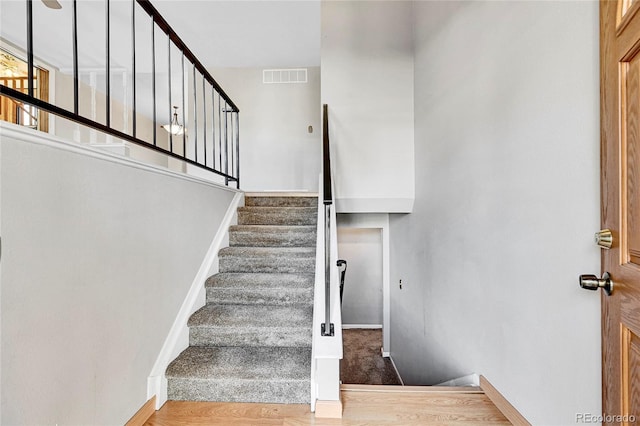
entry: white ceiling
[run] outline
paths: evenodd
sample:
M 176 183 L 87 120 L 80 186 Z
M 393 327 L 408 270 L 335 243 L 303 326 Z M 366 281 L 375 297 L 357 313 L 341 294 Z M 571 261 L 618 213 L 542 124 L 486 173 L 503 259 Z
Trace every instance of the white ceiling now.
M 154 5 L 205 67 L 295 67 L 320 66 L 320 0 L 293 0 L 285 1 L 263 0 L 151 0 Z M 71 16 L 72 4 L 70 0 L 59 0 L 63 7 L 59 10 L 47 9 L 40 1 L 34 1 L 34 49 L 37 56 L 55 66 L 69 70 L 72 63 L 71 34 Z M 104 67 L 104 0 L 78 0 L 80 68 Z M 112 66 L 124 66 L 130 62 L 130 0 L 111 0 L 111 32 Z M 2 38 L 24 49 L 26 39 L 25 10 L 25 0 L 0 0 L 0 34 Z M 149 28 L 149 22 L 138 7 L 137 19 L 138 34 Z M 137 55 L 142 55 L 145 49 L 138 46 Z M 137 36 L 137 44 L 144 38 Z M 156 45 L 162 45 L 162 40 L 158 40 Z
M 269 0 L 255 1 L 237 0 L 233 1 L 213 0 L 152 0 L 155 6 L 206 67 L 279 67 L 320 66 L 320 0 L 275 1 Z

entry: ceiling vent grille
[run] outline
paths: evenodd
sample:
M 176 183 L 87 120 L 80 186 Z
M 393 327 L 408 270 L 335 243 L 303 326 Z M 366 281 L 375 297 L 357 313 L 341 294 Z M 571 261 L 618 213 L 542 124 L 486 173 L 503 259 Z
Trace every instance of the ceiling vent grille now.
M 307 69 L 305 68 L 303 69 L 267 69 L 263 70 L 263 84 L 277 84 L 300 83 L 307 83 Z

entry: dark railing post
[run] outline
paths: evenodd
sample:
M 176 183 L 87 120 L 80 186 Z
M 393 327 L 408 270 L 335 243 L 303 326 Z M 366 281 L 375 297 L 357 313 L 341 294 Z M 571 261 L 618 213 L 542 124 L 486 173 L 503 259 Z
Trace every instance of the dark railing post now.
M 202 95 L 203 109 L 203 141 L 204 161 L 204 165 L 207 166 L 207 123 L 206 100 L 206 89 L 205 80 L 203 77 L 202 81 L 202 85 L 203 91 Z
M 211 89 L 211 95 L 212 103 L 211 108 L 212 134 L 212 167 L 215 168 L 216 162 L 216 151 L 215 146 L 216 142 L 215 121 L 215 90 L 212 84 Z
M 183 126 L 186 126 L 186 107 L 185 84 L 185 56 L 183 51 L 181 60 L 182 74 L 182 122 Z M 187 156 L 186 145 L 186 131 L 183 131 L 183 155 L 186 159 Z
M 193 70 L 193 89 L 194 113 L 193 111 L 194 119 L 194 127 L 193 131 L 194 135 L 195 159 L 196 164 L 198 161 L 198 128 L 197 117 L 198 113 L 197 108 L 197 93 L 196 72 L 196 68 L 194 63 Z
M 324 230 L 325 268 L 325 321 L 321 326 L 321 336 L 334 336 L 334 325 L 331 321 L 331 242 L 330 238 L 331 224 L 331 206 L 333 201 L 331 177 L 329 133 L 328 122 L 328 108 L 326 104 L 323 107 L 323 199 L 325 223 Z
M 153 145 L 157 147 L 157 116 L 156 93 L 156 76 L 155 43 L 155 22 L 152 16 L 151 29 L 151 37 L 152 71 L 152 93 L 153 115 Z
M 236 176 L 235 174 L 236 179 L 237 189 L 241 188 L 240 187 L 240 159 L 239 136 L 239 113 L 235 112 L 236 120 L 236 132 L 235 137 L 236 159 Z
M 111 70 L 110 63 L 110 0 L 105 0 L 105 16 L 106 14 L 105 23 L 106 30 L 105 36 L 106 44 L 105 42 L 106 58 L 105 60 L 106 64 L 106 88 L 106 96 L 105 107 L 106 118 L 105 122 L 107 127 L 110 127 L 111 123 L 111 102 L 110 98 L 111 92 L 111 78 L 110 74 Z
M 34 97 L 34 90 L 33 83 L 34 75 L 33 70 L 34 66 L 33 43 L 33 7 L 32 0 L 27 0 L 27 55 L 28 77 L 28 81 L 27 90 L 30 97 Z M 19 113 L 17 116 L 19 117 Z
M 226 176 L 225 179 L 225 184 L 228 185 L 229 179 L 228 172 L 229 174 L 229 167 L 228 138 L 228 127 L 227 129 L 228 121 L 228 105 L 225 100 L 225 106 L 223 111 L 224 113 L 223 118 L 224 116 L 224 172 Z
M 73 0 L 72 20 L 73 32 L 72 36 L 73 44 L 73 66 L 74 88 L 74 114 L 79 115 L 79 77 L 78 54 L 78 40 L 77 17 L 77 0 Z
M 169 111 L 169 123 L 173 123 L 173 115 L 172 106 L 173 108 L 172 99 L 172 91 L 171 54 L 171 40 L 168 36 L 168 49 L 167 53 L 168 57 L 168 89 Z M 169 139 L 169 150 L 173 153 L 173 130 L 170 126 Z
M 135 0 L 131 0 L 132 6 L 131 10 L 132 16 L 131 22 L 132 36 L 132 135 L 135 139 L 136 136 L 137 126 L 136 99 L 136 53 L 135 55 L 136 47 L 136 29 L 135 24 L 136 2 Z
M 330 171 L 331 171 L 330 158 L 330 146 L 328 122 L 328 107 L 325 103 L 323 106 L 323 198 L 324 205 L 332 203 L 332 191 Z
M 222 108 L 221 99 L 220 93 L 218 93 L 218 124 L 220 127 L 218 134 L 219 148 L 219 166 L 221 171 L 222 169 L 222 163 L 223 165 L 222 156 L 222 125 L 221 112 Z

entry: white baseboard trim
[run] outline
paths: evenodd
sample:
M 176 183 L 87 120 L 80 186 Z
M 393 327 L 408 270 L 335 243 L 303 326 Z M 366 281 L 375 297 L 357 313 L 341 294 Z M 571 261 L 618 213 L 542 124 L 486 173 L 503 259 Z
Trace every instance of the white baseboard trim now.
M 476 373 L 472 373 L 472 374 L 457 378 L 452 379 L 438 384 L 435 386 L 471 386 L 480 387 L 480 375 Z
M 402 386 L 405 386 L 404 382 L 401 376 L 393 359 L 390 355 L 389 358 L 390 359 L 396 373 L 400 381 Z
M 380 324 L 343 324 L 342 327 L 343 331 L 345 329 L 382 329 L 382 325 Z
M 160 408 L 167 400 L 167 381 L 165 377 L 166 368 L 173 359 L 188 346 L 188 331 L 187 321 L 194 312 L 205 304 L 206 298 L 204 283 L 209 276 L 217 272 L 218 264 L 218 252 L 227 241 L 228 227 L 237 221 L 236 212 L 244 197 L 243 193 L 238 192 L 234 196 L 202 262 L 165 341 L 148 378 L 147 387 L 147 399 L 156 396 L 156 409 Z

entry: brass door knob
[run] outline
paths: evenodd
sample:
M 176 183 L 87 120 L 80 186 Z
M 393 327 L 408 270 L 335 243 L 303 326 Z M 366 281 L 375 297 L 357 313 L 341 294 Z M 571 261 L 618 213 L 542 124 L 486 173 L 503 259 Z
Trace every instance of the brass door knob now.
M 608 229 L 604 229 L 595 233 L 595 241 L 597 245 L 604 249 L 609 249 L 612 247 L 613 239 L 612 231 Z
M 601 288 L 605 291 L 608 296 L 612 294 L 614 285 L 608 272 L 605 272 L 600 280 L 597 276 L 588 274 L 580 275 L 579 281 L 581 288 L 595 291 Z

